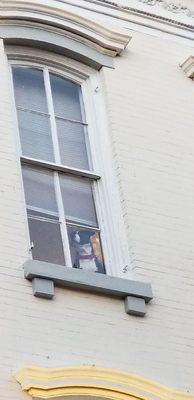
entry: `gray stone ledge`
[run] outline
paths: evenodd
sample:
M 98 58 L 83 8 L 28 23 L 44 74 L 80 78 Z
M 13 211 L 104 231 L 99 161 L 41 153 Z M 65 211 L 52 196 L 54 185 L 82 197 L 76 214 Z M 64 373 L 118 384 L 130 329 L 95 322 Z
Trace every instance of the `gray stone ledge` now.
M 32 280 L 35 278 L 41 278 L 53 281 L 56 286 L 64 287 L 88 291 L 90 292 L 103 294 L 126 299 L 124 298 L 130 296 L 143 299 L 147 304 L 153 297 L 151 284 L 132 280 L 128 280 L 111 276 L 86 271 L 67 267 L 49 263 L 35 260 L 28 260 L 24 265 L 24 269 L 25 279 Z

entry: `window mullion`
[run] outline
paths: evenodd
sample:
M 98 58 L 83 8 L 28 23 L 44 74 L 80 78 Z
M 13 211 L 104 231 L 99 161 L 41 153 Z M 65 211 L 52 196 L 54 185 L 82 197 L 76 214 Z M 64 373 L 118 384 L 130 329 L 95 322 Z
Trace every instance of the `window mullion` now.
M 88 125 L 86 120 L 85 109 L 83 99 L 82 87 L 81 89 L 80 87 L 79 96 L 80 105 L 81 109 L 82 121 L 84 121 L 84 135 L 86 147 L 88 159 L 89 167 L 90 170 L 93 170 L 93 164 L 91 155 L 91 151 L 90 146 L 88 134 Z
M 63 204 L 62 196 L 61 191 L 59 178 L 59 174 L 56 172 L 54 172 L 54 178 L 56 195 L 59 213 L 59 218 L 61 225 L 61 233 L 62 237 L 63 247 L 65 258 L 65 262 L 66 266 L 71 267 L 72 267 L 71 255 L 70 252 L 68 236 L 67 230 L 66 221 Z
M 47 99 L 48 109 L 50 116 L 51 129 L 53 145 L 54 149 L 55 161 L 57 164 L 61 164 L 60 152 L 59 147 L 57 132 L 56 122 L 55 118 L 54 107 L 53 103 L 51 87 L 50 82 L 49 72 L 48 68 L 45 67 L 44 70 L 44 75 L 45 87 Z

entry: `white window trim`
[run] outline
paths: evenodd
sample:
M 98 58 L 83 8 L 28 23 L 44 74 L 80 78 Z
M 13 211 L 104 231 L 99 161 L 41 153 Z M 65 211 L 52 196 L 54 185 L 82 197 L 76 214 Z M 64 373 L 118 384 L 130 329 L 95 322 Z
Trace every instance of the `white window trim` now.
M 88 126 L 88 132 L 91 156 L 94 171 L 94 177 L 101 177 L 99 183 L 95 183 L 94 197 L 98 221 L 100 227 L 103 252 L 106 271 L 107 275 L 132 279 L 132 272 L 129 266 L 129 256 L 124 224 L 122 217 L 122 213 L 118 188 L 112 158 L 107 116 L 105 110 L 105 103 L 99 73 L 77 61 L 58 55 L 34 49 L 7 46 L 6 50 L 7 54 L 10 59 L 10 75 L 11 73 L 11 65 L 22 65 L 39 68 L 47 66 L 50 71 L 69 79 L 81 85 L 84 105 Z M 17 114 L 14 99 L 14 90 L 11 76 L 11 89 L 13 101 L 14 117 L 17 122 Z M 16 122 L 18 153 L 21 157 L 21 152 L 18 123 Z M 23 199 L 24 211 L 26 215 L 26 228 L 28 233 L 29 243 L 30 242 L 25 201 L 23 190 Z M 76 170 L 79 175 L 86 175 L 89 171 Z M 37 165 L 43 162 L 31 159 L 31 162 Z M 64 172 L 68 172 L 69 168 L 61 166 Z M 72 171 L 76 171 L 73 167 Z M 89 175 L 93 175 L 90 171 Z

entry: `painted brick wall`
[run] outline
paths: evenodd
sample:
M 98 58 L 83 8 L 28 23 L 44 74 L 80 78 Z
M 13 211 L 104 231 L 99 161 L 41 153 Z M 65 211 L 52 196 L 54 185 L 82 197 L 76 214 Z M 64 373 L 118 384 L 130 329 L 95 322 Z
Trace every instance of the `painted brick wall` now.
M 114 146 L 114 154 L 118 179 L 124 198 L 121 198 L 130 248 L 133 271 L 138 279 L 152 281 L 155 297 L 146 321 L 143 321 L 142 344 L 137 352 L 143 363 L 147 356 L 147 367 L 153 376 L 163 382 L 177 379 L 177 384 L 189 389 L 192 379 L 192 366 L 194 362 L 193 346 L 194 306 L 193 292 L 194 276 L 194 250 L 193 246 L 194 230 L 194 191 L 193 180 L 194 158 L 194 139 L 193 135 L 194 117 L 193 107 L 194 99 L 194 83 L 185 76 L 179 65 L 193 51 L 187 47 L 161 38 L 133 32 L 133 38 L 130 46 L 120 59 L 117 59 L 115 70 L 106 70 L 102 72 L 107 103 L 110 132 Z
M 194 210 L 193 205 L 194 190 L 192 184 L 193 154 L 193 127 L 194 117 L 193 110 L 194 84 L 184 76 L 178 65 L 192 50 L 182 45 L 162 39 L 134 33 L 132 44 L 123 56 L 117 60 L 115 70 L 103 70 L 101 74 L 107 106 L 107 114 L 116 172 L 122 195 L 121 199 L 133 268 L 138 279 L 152 281 L 155 297 L 144 319 L 125 315 L 122 301 L 105 297 L 67 290 L 57 289 L 54 301 L 37 299 L 32 296 L 31 284 L 23 279 L 22 263 L 27 257 L 27 239 L 20 173 L 16 152 L 15 127 L 7 66 L 1 42 L 0 53 L 0 85 L 1 89 L 0 102 L 0 136 L 1 146 L 0 167 L 1 195 L 0 288 L 1 295 L 0 308 L 0 398 L 8 400 L 28 399 L 12 376 L 15 370 L 28 364 L 54 368 L 69 365 L 91 364 L 133 372 L 177 389 L 194 391 L 193 376 L 194 355 L 192 351 L 194 343 L 193 336 L 194 323 L 193 318 L 194 305 L 192 285 L 194 276 L 193 267 L 194 254 L 192 246 Z

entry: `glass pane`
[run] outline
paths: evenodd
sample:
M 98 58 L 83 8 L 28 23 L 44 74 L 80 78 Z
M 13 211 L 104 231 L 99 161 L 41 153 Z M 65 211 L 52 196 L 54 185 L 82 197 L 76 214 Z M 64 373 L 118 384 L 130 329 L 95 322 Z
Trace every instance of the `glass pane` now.
M 57 127 L 59 144 L 61 159 L 61 163 L 70 167 L 84 169 L 88 170 L 89 168 L 85 138 L 85 129 L 87 128 L 80 124 L 62 120 L 56 119 Z
M 50 120 L 49 116 L 41 115 L 33 112 L 25 111 L 18 110 L 18 118 L 20 137 L 22 150 L 22 154 L 29 157 L 54 162 L 54 156 L 50 125 Z
M 92 226 L 97 227 L 97 222 L 95 209 L 92 191 L 92 184 L 88 179 L 72 177 L 60 174 L 60 182 L 65 213 L 67 220 L 85 225 L 89 225 Z
M 45 90 L 44 83 L 43 72 L 37 69 L 21 67 L 12 67 L 13 74 L 13 78 L 15 93 L 16 105 L 20 107 L 43 112 L 47 113 L 47 106 Z
M 95 272 L 101 273 L 105 273 L 105 270 L 101 245 L 99 232 L 94 230 L 72 226 L 68 225 L 67 228 L 71 254 L 72 262 L 73 267 Z
M 52 91 L 54 105 L 55 115 L 65 118 L 82 121 L 80 102 L 79 93 L 80 95 L 80 86 L 70 81 L 60 77 L 53 74 L 50 74 L 51 89 Z
M 31 243 L 32 241 L 34 246 L 32 252 L 33 259 L 63 265 L 65 265 L 65 262 L 63 249 L 60 228 L 60 224 L 47 221 L 39 221 L 38 219 L 34 219 L 28 218 L 29 227 Z
M 58 211 L 54 187 L 54 180 L 53 173 L 42 169 L 36 169 L 32 167 L 27 166 L 23 166 L 22 168 L 24 188 L 27 207 L 32 208 L 37 211 L 42 212 L 45 214 L 58 215 Z

